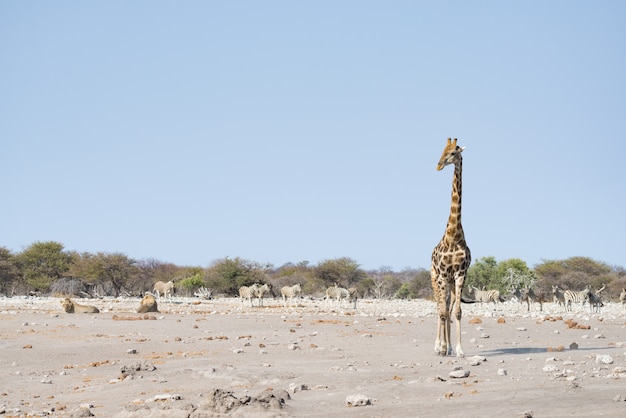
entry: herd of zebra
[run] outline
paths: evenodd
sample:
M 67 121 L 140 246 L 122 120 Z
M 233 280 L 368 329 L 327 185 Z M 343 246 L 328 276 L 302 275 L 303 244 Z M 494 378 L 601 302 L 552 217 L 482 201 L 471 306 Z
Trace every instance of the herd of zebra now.
M 551 292 L 536 291 L 531 288 L 519 288 L 511 289 L 510 295 L 506 296 L 501 294 L 499 290 L 494 289 L 488 290 L 470 286 L 470 292 L 474 295 L 473 299 L 462 298 L 463 303 L 494 303 L 494 310 L 498 303 L 514 298 L 521 304 L 526 303 L 529 312 L 533 303 L 538 303 L 541 312 L 543 308 L 543 303 L 552 302 L 566 311 L 573 311 L 573 304 L 580 304 L 582 310 L 586 302 L 590 307 L 590 312 L 599 312 L 604 305 L 602 293 L 606 288 L 605 284 L 594 292 L 588 284 L 583 291 L 563 290 L 558 286 L 553 286 Z M 275 297 L 272 286 L 268 283 L 262 284 L 256 283 L 250 286 L 243 286 L 239 288 L 239 294 L 243 308 L 245 300 L 253 307 L 253 298 L 258 300 L 257 306 L 263 306 L 263 298 L 268 297 Z M 326 290 L 324 298 L 329 305 L 334 300 L 339 306 L 343 306 L 344 301 L 352 302 L 354 310 L 356 309 L 357 299 L 357 288 L 344 288 L 335 284 Z M 300 283 L 295 285 L 281 287 L 280 292 L 284 306 L 296 304 L 295 299 L 301 295 L 302 289 Z M 174 283 L 171 281 L 167 283 L 159 282 L 155 283 L 153 291 L 159 299 L 161 295 L 171 298 L 171 294 L 174 289 Z M 621 303 L 626 310 L 626 288 L 624 288 L 619 297 Z
M 271 284 L 262 284 L 256 283 L 250 286 L 243 286 L 239 288 L 239 294 L 243 308 L 246 299 L 252 308 L 253 302 L 253 298 L 257 298 L 259 307 L 263 306 L 263 298 L 267 296 L 273 296 L 274 294 Z M 344 301 L 351 301 L 356 309 L 357 295 L 356 288 L 352 288 L 346 289 L 335 284 L 327 289 L 324 298 L 329 303 L 336 301 L 339 306 L 342 306 Z M 292 305 L 296 297 L 300 295 L 302 291 L 300 284 L 296 284 L 292 286 L 285 286 L 281 288 L 281 295 L 284 307 L 287 307 L 288 300 Z
M 599 312 L 600 308 L 604 306 L 604 302 L 601 294 L 607 286 L 603 285 L 600 289 L 593 291 L 588 284 L 583 291 L 563 290 L 558 285 L 552 287 L 551 293 L 536 291 L 531 288 L 516 288 L 512 290 L 511 295 L 517 299 L 520 304 L 525 302 L 527 305 L 527 310 L 530 311 L 531 303 L 538 303 L 541 311 L 543 310 L 543 303 L 552 302 L 566 311 L 572 311 L 573 304 L 581 303 L 581 310 L 585 303 L 589 303 L 590 308 L 590 312 Z M 503 302 L 507 299 L 496 289 L 486 290 L 471 286 L 471 290 L 474 295 L 474 300 L 465 300 L 463 301 L 474 303 L 494 302 L 494 308 L 499 302 Z M 620 295 L 620 301 L 626 308 L 626 288 L 624 288 Z

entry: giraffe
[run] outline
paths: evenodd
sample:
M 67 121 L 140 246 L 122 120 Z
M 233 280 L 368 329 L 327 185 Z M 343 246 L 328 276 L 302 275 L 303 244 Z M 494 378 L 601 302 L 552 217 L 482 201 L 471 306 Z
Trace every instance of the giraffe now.
M 451 314 L 456 318 L 456 357 L 465 357 L 461 345 L 461 298 L 466 272 L 471 262 L 471 256 L 469 248 L 466 243 L 461 223 L 462 167 L 462 158 L 461 154 L 465 147 L 457 146 L 457 139 L 448 138 L 447 143 L 437 166 L 438 171 L 450 164 L 454 164 L 454 172 L 450 213 L 444 236 L 432 252 L 431 275 L 431 281 L 437 306 L 438 321 L 435 345 L 435 351 L 438 355 L 445 356 L 452 353 L 452 346 L 450 338 L 450 330 Z

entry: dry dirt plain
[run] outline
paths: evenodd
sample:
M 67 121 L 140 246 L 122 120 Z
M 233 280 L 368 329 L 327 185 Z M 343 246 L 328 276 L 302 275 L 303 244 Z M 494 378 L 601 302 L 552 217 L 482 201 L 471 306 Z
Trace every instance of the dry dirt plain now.
M 599 313 L 590 313 L 587 306 L 567 315 L 548 303 L 540 313 L 536 304 L 530 312 L 511 301 L 499 306 L 463 305 L 463 342 L 466 358 L 439 357 L 434 354 L 435 309 L 434 302 L 360 300 L 356 309 L 301 299 L 295 307 L 284 308 L 280 300 L 265 300 L 265 307 L 242 307 L 238 299 L 203 300 L 180 298 L 159 302 L 160 314 L 135 314 L 139 299 L 80 299 L 80 303 L 98 306 L 100 314 L 68 314 L 62 311 L 58 298 L 4 298 L 0 300 L 0 416 L 105 417 L 337 417 L 521 417 L 626 417 L 626 312 L 620 304 L 610 303 Z

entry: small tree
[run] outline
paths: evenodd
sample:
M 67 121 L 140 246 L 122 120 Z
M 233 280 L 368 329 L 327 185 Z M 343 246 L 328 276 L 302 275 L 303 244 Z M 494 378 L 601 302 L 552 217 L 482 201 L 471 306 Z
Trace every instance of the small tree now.
M 19 273 L 17 260 L 15 255 L 13 255 L 6 247 L 0 247 L 0 294 L 11 296 L 13 295 L 19 282 Z
M 185 290 L 187 296 L 193 295 L 196 290 L 206 285 L 201 275 L 198 273 L 194 275 L 183 279 L 179 283 L 179 287 Z
M 272 265 L 268 264 L 262 264 L 242 259 L 238 257 L 233 259 L 227 257 L 216 261 L 206 270 L 206 284 L 213 290 L 218 293 L 234 295 L 238 295 L 238 289 L 242 286 L 248 286 L 257 283 L 264 283 L 267 279 L 267 274 Z
M 366 277 L 365 271 L 359 268 L 359 265 L 352 259 L 345 257 L 337 259 L 322 261 L 314 270 L 314 275 L 322 281 L 325 286 L 330 286 L 334 284 L 337 284 L 343 287 L 350 287 L 358 283 Z
M 465 283 L 465 288 L 469 289 L 472 285 L 479 289 L 484 288 L 494 288 L 499 287 L 500 284 L 497 280 L 497 262 L 495 258 L 491 256 L 489 257 L 483 257 L 474 262 L 470 267 L 467 272 Z
M 35 242 L 21 253 L 17 257 L 18 263 L 22 271 L 25 285 L 32 290 L 40 290 L 45 292 L 49 291 L 51 284 L 65 275 L 69 268 L 72 261 L 72 254 L 63 251 L 64 246 L 57 242 L 49 241 L 47 242 Z

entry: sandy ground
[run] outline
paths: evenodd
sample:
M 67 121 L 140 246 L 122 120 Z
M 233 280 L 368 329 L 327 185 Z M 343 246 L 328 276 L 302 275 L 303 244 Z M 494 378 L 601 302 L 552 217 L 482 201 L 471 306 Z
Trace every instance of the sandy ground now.
M 282 307 L 282 300 L 265 300 L 265 307 L 242 307 L 237 299 L 204 300 L 179 298 L 159 302 L 160 314 L 135 314 L 139 299 L 79 300 L 102 310 L 100 314 L 68 314 L 62 311 L 58 298 L 0 298 L 0 413 L 7 417 L 39 416 L 154 417 L 279 416 L 307 417 L 342 416 L 387 417 L 493 417 L 626 416 L 626 313 L 620 304 L 609 304 L 599 313 L 590 314 L 587 306 L 567 315 L 549 304 L 528 312 L 512 301 L 499 306 L 465 305 L 462 323 L 465 358 L 439 357 L 434 354 L 435 304 L 428 301 L 359 301 L 357 308 L 329 306 L 323 301 L 299 300 L 297 307 Z M 581 327 L 570 328 L 566 320 L 575 320 Z M 450 377 L 455 372 L 465 377 Z

